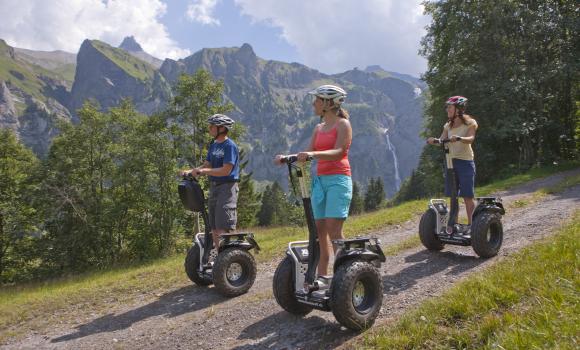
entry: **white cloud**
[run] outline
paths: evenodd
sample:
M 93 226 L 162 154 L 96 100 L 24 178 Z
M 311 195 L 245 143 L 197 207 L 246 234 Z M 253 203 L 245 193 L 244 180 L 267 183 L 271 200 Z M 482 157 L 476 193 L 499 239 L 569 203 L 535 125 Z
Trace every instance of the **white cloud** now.
M 13 46 L 38 50 L 61 50 L 76 53 L 84 39 L 98 39 L 115 46 L 119 45 L 125 36 L 133 35 L 145 51 L 159 58 L 180 58 L 189 55 L 190 51 L 179 47 L 177 43 L 171 39 L 166 28 L 160 21 L 166 10 L 166 6 L 161 0 L 133 0 L 129 1 L 119 0 L 54 0 L 50 1 L 40 0 L 1 0 L 0 11 L 3 15 L 0 24 L 0 37 Z
M 425 33 L 424 27 L 428 24 L 429 19 L 423 15 L 421 0 L 367 0 L 361 1 L 327 0 L 307 1 L 285 0 L 268 1 L 258 0 L 234 0 L 244 15 L 250 16 L 254 21 L 267 23 L 282 30 L 282 37 L 296 48 L 306 64 L 328 73 L 340 72 L 357 66 L 363 69 L 368 65 L 380 64 L 384 69 L 417 75 L 426 69 L 426 61 L 418 53 L 420 39 Z
M 193 0 L 193 2 L 188 6 L 186 15 L 189 20 L 193 21 L 198 22 L 205 25 L 213 25 L 220 26 L 220 21 L 213 17 L 213 12 L 217 4 L 218 0 Z

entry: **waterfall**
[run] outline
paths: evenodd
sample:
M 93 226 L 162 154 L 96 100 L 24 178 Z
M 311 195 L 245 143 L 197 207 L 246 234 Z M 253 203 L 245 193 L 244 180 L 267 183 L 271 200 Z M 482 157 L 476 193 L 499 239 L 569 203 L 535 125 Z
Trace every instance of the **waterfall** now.
M 388 132 L 389 129 L 387 129 L 383 132 L 385 133 L 388 147 L 388 149 L 391 153 L 393 157 L 394 161 L 395 173 L 395 188 L 398 192 L 401 186 L 401 180 L 399 171 L 398 158 L 397 160 L 396 150 L 393 144 L 391 143 Z

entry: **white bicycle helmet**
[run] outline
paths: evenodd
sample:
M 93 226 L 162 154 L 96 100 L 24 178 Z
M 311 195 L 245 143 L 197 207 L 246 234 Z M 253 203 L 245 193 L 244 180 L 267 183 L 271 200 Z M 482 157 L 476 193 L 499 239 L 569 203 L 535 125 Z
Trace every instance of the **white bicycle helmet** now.
M 320 98 L 333 101 L 335 105 L 340 105 L 345 101 L 347 94 L 345 90 L 340 87 L 333 85 L 323 85 L 307 93 L 316 96 Z
M 223 126 L 227 129 L 230 130 L 233 126 L 235 122 L 229 117 L 225 115 L 221 114 L 214 114 L 207 119 L 207 123 L 218 126 Z

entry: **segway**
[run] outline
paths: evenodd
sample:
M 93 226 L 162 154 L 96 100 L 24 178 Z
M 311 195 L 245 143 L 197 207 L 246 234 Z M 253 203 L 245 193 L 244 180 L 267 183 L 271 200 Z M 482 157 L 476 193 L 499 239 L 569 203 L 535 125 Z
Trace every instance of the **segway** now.
M 190 280 L 199 286 L 207 286 L 213 283 L 218 291 L 224 296 L 233 297 L 246 293 L 254 283 L 256 276 L 256 264 L 253 256 L 248 252 L 252 249 L 260 250 L 258 245 L 252 233 L 227 233 L 221 235 L 219 247 L 212 249 L 213 245 L 212 235 L 210 231 L 209 220 L 205 205 L 204 193 L 196 178 L 190 175 L 185 175 L 178 187 L 178 192 L 181 200 L 186 209 L 195 212 L 200 212 L 204 221 L 205 232 L 196 234 L 192 245 L 187 253 L 184 265 L 186 273 Z
M 503 229 L 501 218 L 505 211 L 500 197 L 476 197 L 477 205 L 473 213 L 471 226 L 455 223 L 459 207 L 458 203 L 456 178 L 451 157 L 449 153 L 449 139 L 435 139 L 440 145 L 445 154 L 445 167 L 451 190 L 450 204 L 451 208 L 448 210 L 445 199 L 431 199 L 429 203 L 428 208 L 421 218 L 419 228 L 419 236 L 422 243 L 428 250 L 442 250 L 445 244 L 465 246 L 471 246 L 477 255 L 483 258 L 493 257 L 498 253 L 503 241 Z
M 315 309 L 332 312 L 339 323 L 350 329 L 358 331 L 372 326 L 382 306 L 383 288 L 379 270 L 381 263 L 386 260 L 377 238 L 359 237 L 352 239 L 342 239 L 333 241 L 338 247 L 334 263 L 333 276 L 315 276 L 319 258 L 319 247 L 318 234 L 313 215 L 310 197 L 303 174 L 303 167 L 295 164 L 298 156 L 290 155 L 281 157 L 281 162 L 287 164 L 291 182 L 294 184 L 294 177 L 298 178 L 309 235 L 309 241 L 289 242 L 285 257 L 277 267 L 273 281 L 273 293 L 278 304 L 286 311 L 293 314 L 303 316 Z

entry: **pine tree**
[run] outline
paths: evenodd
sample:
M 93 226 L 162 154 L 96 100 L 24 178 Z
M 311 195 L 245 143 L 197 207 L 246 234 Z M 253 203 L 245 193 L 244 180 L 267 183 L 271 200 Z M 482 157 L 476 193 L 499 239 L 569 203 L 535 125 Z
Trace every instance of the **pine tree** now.
M 273 220 L 272 219 L 274 215 L 274 211 L 273 198 L 271 188 L 272 186 L 268 185 L 265 189 L 261 196 L 261 204 L 260 209 L 257 214 L 258 225 L 263 226 L 267 226 L 271 224 Z
M 384 186 L 382 178 L 378 175 L 377 178 L 375 182 L 375 196 L 376 208 L 378 208 L 383 202 L 385 198 Z
M 372 211 L 377 209 L 383 201 L 385 196 L 383 183 L 382 178 L 379 176 L 375 179 L 371 177 L 368 184 L 364 199 L 364 205 L 365 211 Z
M 289 215 L 288 211 L 291 204 L 287 200 L 286 196 L 278 182 L 274 182 L 271 186 L 267 186 L 265 190 L 262 194 L 262 201 L 260 209 L 257 216 L 258 218 L 258 224 L 261 226 L 268 226 L 286 224 L 286 219 Z
M 240 152 L 240 177 L 238 201 L 238 227 L 242 228 L 251 227 L 255 225 L 257 221 L 257 215 L 260 208 L 260 195 L 255 191 L 254 182 L 251 177 L 253 173 L 245 173 L 244 170 L 248 162 L 243 148 Z
M 375 194 L 374 196 L 375 186 L 375 182 L 374 178 L 371 177 L 367 186 L 364 198 L 364 210 L 367 211 L 371 211 L 375 209 L 376 207 Z
M 352 198 L 349 210 L 349 215 L 355 215 L 360 214 L 363 212 L 364 204 L 364 200 L 362 194 L 361 196 L 361 192 L 360 185 L 355 180 L 353 183 L 353 191 Z

